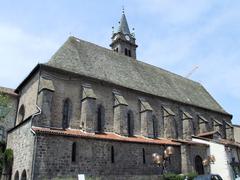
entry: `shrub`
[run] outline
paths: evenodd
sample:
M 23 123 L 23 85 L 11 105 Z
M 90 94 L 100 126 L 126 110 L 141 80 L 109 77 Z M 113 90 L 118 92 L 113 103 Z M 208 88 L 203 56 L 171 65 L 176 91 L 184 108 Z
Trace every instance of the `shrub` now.
M 195 176 L 196 178 L 197 174 L 196 172 L 192 172 L 185 175 L 188 177 L 188 180 L 193 180 Z
M 198 175 L 194 172 L 190 172 L 192 173 L 184 174 L 179 174 L 179 175 L 172 173 L 168 173 L 164 174 L 164 179 L 167 180 L 184 180 L 187 175 L 188 180 L 192 180 Z

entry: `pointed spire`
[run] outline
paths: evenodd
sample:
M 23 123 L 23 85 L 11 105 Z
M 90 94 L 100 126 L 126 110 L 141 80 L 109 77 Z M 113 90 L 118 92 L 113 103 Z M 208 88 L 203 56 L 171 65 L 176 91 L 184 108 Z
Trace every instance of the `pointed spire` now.
M 124 8 L 123 6 L 122 12 L 122 16 L 120 22 L 119 28 L 118 32 L 120 32 L 124 34 L 130 34 L 130 32 L 127 21 L 125 14 Z

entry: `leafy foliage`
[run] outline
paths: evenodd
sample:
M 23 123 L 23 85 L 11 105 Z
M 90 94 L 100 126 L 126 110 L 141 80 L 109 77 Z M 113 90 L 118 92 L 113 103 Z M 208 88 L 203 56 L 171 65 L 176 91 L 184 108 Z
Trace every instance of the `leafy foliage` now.
M 0 93 L 0 106 L 8 106 L 9 100 L 9 96 L 8 96 L 5 94 L 1 92 Z
M 12 165 L 13 161 L 13 150 L 11 149 L 6 149 L 4 153 L 3 154 L 3 160 L 5 164 Z
M 178 174 L 170 173 L 164 174 L 164 179 L 167 180 L 185 180 L 186 176 L 188 180 L 192 180 L 198 175 L 194 172 L 190 172 L 192 173 L 185 174 L 181 174 L 177 175 Z
M 9 103 L 10 101 L 9 96 L 1 92 L 0 93 L 0 119 L 5 117 L 8 113 L 9 112 L 11 107 Z
M 13 161 L 13 150 L 11 149 L 7 149 L 2 153 L 1 151 L 0 167 L 1 174 L 10 174 L 12 169 Z

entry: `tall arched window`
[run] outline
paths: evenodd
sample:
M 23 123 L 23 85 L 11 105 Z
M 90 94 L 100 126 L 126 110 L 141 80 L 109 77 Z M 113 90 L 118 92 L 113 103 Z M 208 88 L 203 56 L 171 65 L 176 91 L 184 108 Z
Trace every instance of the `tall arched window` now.
M 128 50 L 128 56 L 131 57 L 131 50 Z
M 153 132 L 153 137 L 156 138 L 158 137 L 158 124 L 157 119 L 155 115 L 154 114 L 152 118 Z
M 71 103 L 69 99 L 65 99 L 67 100 L 64 100 L 63 105 L 63 116 L 62 125 L 63 129 L 65 129 L 69 127 L 70 116 L 71 110 Z
M 76 162 L 76 153 L 77 151 L 76 150 L 77 146 L 76 148 L 76 143 L 75 141 L 72 145 L 72 152 L 71 156 L 72 162 Z
M 3 141 L 4 137 L 4 127 L 2 126 L 0 126 L 0 141 Z
M 27 180 L 27 176 L 26 171 L 25 169 L 22 173 L 21 178 L 21 180 Z
M 128 50 L 129 49 L 125 48 L 125 55 L 129 56 L 128 55 Z
M 114 148 L 115 147 L 111 146 L 111 163 L 114 163 L 115 161 L 115 159 L 114 154 L 115 156 L 114 152 Z
M 19 108 L 18 119 L 18 123 L 21 123 L 24 119 L 25 113 L 25 109 L 24 105 L 21 105 L 20 110 Z
M 134 124 L 133 119 L 133 114 L 131 110 L 129 110 L 127 114 L 127 124 L 128 136 L 133 136 L 133 124 L 134 126 L 133 122 Z
M 142 151 L 143 163 L 144 165 L 146 163 L 145 150 L 143 147 Z
M 97 109 L 97 131 L 98 133 L 102 133 L 103 131 L 104 121 L 105 111 L 103 106 L 101 105 L 99 105 Z
M 14 176 L 14 180 L 19 180 L 19 173 L 20 172 L 16 171 Z

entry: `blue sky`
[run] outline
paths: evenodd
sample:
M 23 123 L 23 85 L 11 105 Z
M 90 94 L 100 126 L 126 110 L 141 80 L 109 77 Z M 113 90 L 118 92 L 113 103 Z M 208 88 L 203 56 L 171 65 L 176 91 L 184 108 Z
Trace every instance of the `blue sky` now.
M 130 28 L 134 27 L 138 46 L 137 53 L 138 59 L 153 65 L 166 69 L 183 76 L 187 75 L 194 67 L 198 67 L 190 77 L 190 79 L 200 82 L 221 105 L 227 111 L 233 115 L 233 122 L 239 124 L 240 110 L 240 36 L 240 1 L 236 0 L 227 1 L 223 0 L 127 0 L 47 0 L 35 1 L 25 0 L 0 0 L 0 86 L 15 88 L 28 74 L 37 63 L 45 63 L 70 35 L 72 35 L 105 47 L 109 47 L 112 26 L 117 27 L 121 14 L 122 5 L 124 4 L 127 18 Z

